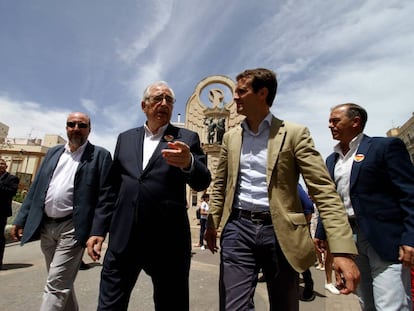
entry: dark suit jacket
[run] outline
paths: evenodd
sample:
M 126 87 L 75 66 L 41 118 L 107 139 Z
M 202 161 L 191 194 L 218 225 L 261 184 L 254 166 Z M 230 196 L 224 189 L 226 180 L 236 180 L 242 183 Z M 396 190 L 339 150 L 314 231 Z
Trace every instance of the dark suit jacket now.
M 12 197 L 16 194 L 18 187 L 19 182 L 19 178 L 6 172 L 0 176 L 0 217 L 7 217 L 12 216 Z
M 369 137 L 365 134 L 356 153 L 358 160 L 354 160 L 350 180 L 350 197 L 359 227 L 379 256 L 385 260 L 394 261 L 398 260 L 399 245 L 408 245 L 414 247 L 414 167 L 404 144 L 399 138 Z M 332 153 L 326 161 L 329 172 L 334 180 L 334 168 L 338 157 L 338 153 Z
M 134 128 L 120 134 L 117 141 L 109 183 L 113 186 L 113 197 L 108 196 L 99 208 L 98 217 L 92 229 L 91 235 L 104 236 L 109 231 L 110 240 L 109 248 L 116 252 L 122 252 L 127 246 L 133 231 L 138 227 L 143 231 L 145 227 L 148 239 L 154 238 L 154 234 L 161 232 L 168 233 L 163 238 L 162 243 L 166 243 L 169 238 L 168 234 L 174 234 L 174 242 L 179 242 L 189 236 L 189 223 L 186 208 L 187 204 L 186 197 L 186 185 L 197 191 L 201 191 L 207 188 L 211 180 L 211 175 L 205 164 L 206 159 L 200 144 L 199 137 L 195 132 L 176 127 L 170 124 L 167 128 L 164 135 L 144 170 L 142 166 L 144 134 L 144 127 Z M 167 148 L 167 141 L 163 138 L 167 135 L 171 135 L 176 140 L 182 141 L 189 145 L 194 159 L 194 168 L 190 173 L 184 172 L 179 168 L 167 164 L 161 154 L 161 150 Z M 115 209 L 110 229 L 109 228 L 113 206 Z M 116 198 L 116 204 L 112 203 Z M 136 226 L 138 222 L 140 226 Z
M 92 145 L 88 142 L 83 154 L 75 176 L 73 199 L 73 219 L 76 239 L 83 245 L 87 242 L 94 217 L 96 205 L 100 196 L 105 196 L 107 189 L 102 187 L 111 167 L 111 156 L 108 150 L 101 147 Z M 14 224 L 24 227 L 22 244 L 36 238 L 44 215 L 44 209 L 46 193 L 52 176 L 60 157 L 64 150 L 64 145 L 60 145 L 50 149 L 46 155 L 31 187 L 14 221 Z
M 314 213 L 314 205 L 312 201 L 309 197 L 308 195 L 300 184 L 298 184 L 298 191 L 299 197 L 303 210 L 304 215 L 310 215 Z

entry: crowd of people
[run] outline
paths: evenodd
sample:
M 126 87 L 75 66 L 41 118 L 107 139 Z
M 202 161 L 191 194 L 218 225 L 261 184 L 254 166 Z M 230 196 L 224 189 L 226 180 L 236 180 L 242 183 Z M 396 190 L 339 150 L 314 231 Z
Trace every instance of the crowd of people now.
M 306 126 L 277 118 L 271 111 L 277 91 L 277 77 L 271 69 L 258 68 L 246 70 L 237 75 L 234 96 L 237 112 L 245 117 L 241 124 L 224 133 L 220 146 L 221 150 L 213 182 L 197 132 L 172 125 L 170 121 L 175 101 L 174 91 L 165 81 L 151 83 L 144 91 L 140 106 L 147 119 L 143 125 L 119 134 L 113 158 L 108 150 L 90 143 L 91 121 L 89 116 L 80 112 L 69 113 L 66 123 L 67 144 L 54 147 L 49 150 L 13 223 L 12 236 L 23 244 L 39 237 L 48 275 L 44 289 L 41 310 L 79 310 L 74 284 L 85 249 L 93 262 L 101 259 L 103 244 L 108 234 L 109 239 L 101 273 L 97 310 L 128 310 L 129 297 L 142 270 L 152 278 L 155 310 L 189 310 L 189 275 L 192 249 L 186 197 L 186 186 L 204 194 L 199 241 L 199 247 L 207 247 L 213 254 L 220 251 L 220 262 L 218 292 L 220 310 L 254 310 L 254 294 L 260 270 L 267 285 L 270 310 L 298 311 L 300 299 L 307 301 L 314 299 L 313 283 L 309 268 L 316 263 L 316 254 L 321 254 L 318 267 L 326 271 L 326 289 L 335 294 L 357 293 L 362 310 L 412 310 L 410 269 L 414 266 L 414 168 L 404 143 L 398 138 L 370 137 L 363 133 L 367 120 L 367 112 L 361 106 L 351 103 L 340 104 L 332 108 L 328 122 L 333 139 L 339 141 L 325 162 L 317 150 Z M 0 207 L 1 225 L 10 213 L 1 211 L 9 206 L 19 181 L 9 176 L 4 160 L 0 160 Z M 314 237 L 310 229 L 311 215 L 298 185 L 301 177 L 307 188 L 306 198 L 317 211 L 318 223 Z M 300 273 L 305 281 L 305 291 L 299 296 Z M 165 262 L 165 251 L 174 254 Z M 332 268 L 336 277 L 332 280 Z

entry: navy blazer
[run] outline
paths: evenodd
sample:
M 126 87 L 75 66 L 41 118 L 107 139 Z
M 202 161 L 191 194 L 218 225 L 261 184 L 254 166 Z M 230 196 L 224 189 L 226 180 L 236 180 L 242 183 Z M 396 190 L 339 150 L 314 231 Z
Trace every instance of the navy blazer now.
M 313 202 L 300 184 L 298 184 L 298 192 L 299 196 L 302 206 L 304 214 L 305 215 L 310 215 L 314 213 L 314 206 Z
M 101 203 L 98 213 L 98 217 L 92 229 L 91 235 L 105 236 L 108 231 L 110 239 L 109 248 L 116 252 L 122 252 L 127 246 L 135 226 L 139 222 L 149 228 L 157 227 L 186 239 L 190 233 L 187 213 L 186 188 L 187 183 L 193 190 L 200 191 L 205 190 L 211 182 L 211 176 L 206 164 L 206 158 L 200 144 L 198 134 L 192 131 L 174 126 L 170 123 L 144 170 L 142 166 L 144 135 L 145 131 L 143 126 L 129 130 L 120 134 L 117 141 L 112 169 L 108 183 L 112 185 L 113 195 L 108 197 Z M 172 136 L 175 140 L 185 142 L 189 147 L 194 159 L 192 172 L 185 172 L 179 168 L 167 164 L 161 153 L 162 149 L 168 148 L 165 136 Z M 181 240 L 175 237 L 175 241 Z
M 0 176 L 0 217 L 7 217 L 12 216 L 12 200 L 17 191 L 19 182 L 19 178 L 6 172 Z
M 95 214 L 95 208 L 98 202 L 100 196 L 105 196 L 108 189 L 102 186 L 110 170 L 112 160 L 109 151 L 101 147 L 93 145 L 88 142 L 77 169 L 75 177 L 73 195 L 73 219 L 75 231 L 75 237 L 82 246 L 85 246 Z M 24 227 L 23 236 L 21 242 L 23 244 L 38 237 L 39 230 L 41 225 L 44 214 L 45 199 L 51 178 L 61 155 L 64 150 L 64 145 L 58 145 L 48 150 L 33 183 L 30 188 L 26 197 L 13 223 L 20 226 Z
M 358 226 L 381 258 L 391 261 L 398 261 L 399 246 L 404 245 L 414 247 L 414 167 L 404 144 L 399 138 L 381 137 L 371 137 L 364 135 L 356 153 L 350 177 L 350 196 Z M 327 167 L 334 180 L 334 168 L 338 157 L 338 153 L 332 153 L 326 160 Z

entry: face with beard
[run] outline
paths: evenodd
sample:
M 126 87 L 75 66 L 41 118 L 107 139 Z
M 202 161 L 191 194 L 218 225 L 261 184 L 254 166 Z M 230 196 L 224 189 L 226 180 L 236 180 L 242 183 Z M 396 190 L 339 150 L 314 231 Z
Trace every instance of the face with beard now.
M 69 142 L 69 147 L 72 152 L 76 151 L 79 147 L 85 143 L 88 137 L 91 130 L 90 125 L 90 119 L 86 114 L 78 112 L 69 114 L 67 120 L 66 127 L 67 135 Z

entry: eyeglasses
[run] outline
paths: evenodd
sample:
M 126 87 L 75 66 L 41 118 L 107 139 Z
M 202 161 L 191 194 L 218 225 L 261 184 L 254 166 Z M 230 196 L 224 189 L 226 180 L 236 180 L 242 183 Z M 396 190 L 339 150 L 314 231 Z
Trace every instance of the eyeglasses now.
M 147 99 L 149 100 L 151 104 L 156 104 L 162 102 L 165 98 L 166 103 L 171 105 L 175 103 L 175 98 L 172 97 L 168 95 L 160 94 L 162 95 L 151 96 Z
M 67 127 L 71 128 L 75 128 L 76 124 L 77 125 L 79 129 L 84 129 L 88 128 L 89 125 L 87 123 L 79 122 L 74 122 L 70 121 L 66 123 Z

